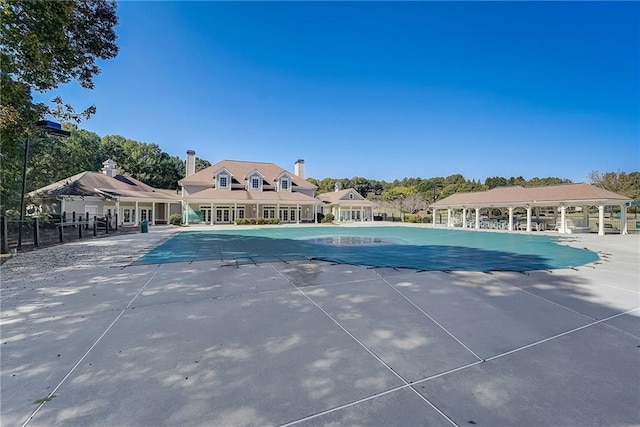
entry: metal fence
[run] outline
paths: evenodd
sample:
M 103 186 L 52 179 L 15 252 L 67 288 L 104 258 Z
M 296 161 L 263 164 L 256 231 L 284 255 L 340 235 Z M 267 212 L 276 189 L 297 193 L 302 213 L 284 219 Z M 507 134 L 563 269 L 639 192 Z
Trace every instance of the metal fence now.
M 0 216 L 0 252 L 4 254 L 21 250 L 25 250 L 92 237 L 114 233 L 137 231 L 137 228 L 127 228 L 119 227 L 117 215 L 113 216 L 74 217 L 71 221 L 34 218 L 21 221 L 8 219 Z

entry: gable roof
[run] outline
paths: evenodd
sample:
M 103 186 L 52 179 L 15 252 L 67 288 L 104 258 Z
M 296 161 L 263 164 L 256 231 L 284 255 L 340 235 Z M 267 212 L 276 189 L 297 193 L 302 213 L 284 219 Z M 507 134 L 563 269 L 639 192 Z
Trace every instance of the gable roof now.
M 182 179 L 177 182 L 181 185 L 213 185 L 214 181 L 214 173 L 222 168 L 226 168 L 241 184 L 246 185 L 248 176 L 253 172 L 257 170 L 264 178 L 268 182 L 274 182 L 278 176 L 284 173 L 288 173 L 292 178 L 293 186 L 302 189 L 307 189 L 312 190 L 316 188 L 314 185 L 281 167 L 273 163 L 229 160 L 223 160 L 200 171 L 188 177 Z
M 543 206 L 553 206 L 563 204 L 585 204 L 589 205 L 601 203 L 612 204 L 620 204 L 630 201 L 631 199 L 593 185 L 585 183 L 535 187 L 526 187 L 516 186 L 495 188 L 487 191 L 454 194 L 432 204 L 429 206 L 437 208 L 478 206 L 487 207 L 491 205 L 496 206 L 521 206 L 528 204 Z
M 332 204 L 341 204 L 341 202 L 347 202 L 353 205 L 355 201 L 357 205 L 372 205 L 376 204 L 368 200 L 367 200 L 354 189 L 352 188 L 342 190 L 324 193 L 317 195 L 318 199 L 325 203 Z M 352 193 L 355 197 L 351 199 L 347 196 Z
M 111 177 L 99 172 L 95 172 L 85 171 L 41 188 L 33 191 L 28 194 L 31 197 L 83 196 L 110 197 L 153 198 L 160 199 L 181 199 L 173 190 L 158 190 L 134 178 L 121 175 Z

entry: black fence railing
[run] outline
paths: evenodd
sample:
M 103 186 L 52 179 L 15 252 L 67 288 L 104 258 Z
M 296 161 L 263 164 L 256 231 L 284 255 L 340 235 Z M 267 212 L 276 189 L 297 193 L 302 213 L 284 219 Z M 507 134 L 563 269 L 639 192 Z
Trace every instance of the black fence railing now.
M 0 216 L 0 252 L 4 254 L 14 251 L 24 250 L 102 235 L 113 233 L 131 231 L 118 226 L 118 216 L 80 216 L 76 218 L 75 214 L 70 222 L 59 219 L 51 219 L 31 218 L 21 221 L 8 219 Z

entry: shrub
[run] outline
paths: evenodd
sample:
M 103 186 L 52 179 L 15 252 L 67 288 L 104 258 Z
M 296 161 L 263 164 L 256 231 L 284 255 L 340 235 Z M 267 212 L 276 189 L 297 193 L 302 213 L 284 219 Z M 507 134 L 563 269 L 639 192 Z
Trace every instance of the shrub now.
M 172 225 L 178 225 L 178 226 L 182 224 L 182 218 L 181 214 L 172 214 L 169 219 L 169 223 Z
M 335 218 L 334 215 L 329 213 L 330 214 L 326 214 L 322 219 L 322 222 L 325 223 L 329 223 L 333 222 Z

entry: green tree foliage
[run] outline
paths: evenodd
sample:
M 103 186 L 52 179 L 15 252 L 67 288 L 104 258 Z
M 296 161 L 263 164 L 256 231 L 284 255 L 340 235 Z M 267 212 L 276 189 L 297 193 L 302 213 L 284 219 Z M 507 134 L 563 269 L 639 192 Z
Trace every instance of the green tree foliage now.
M 12 124 L 20 124 L 26 132 L 33 124 L 33 114 L 50 113 L 62 120 L 79 119 L 72 106 L 64 104 L 61 99 L 56 98 L 54 108 L 33 104 L 30 94 L 33 90 L 45 92 L 76 79 L 82 87 L 90 89 L 94 87 L 93 77 L 101 72 L 95 60 L 114 58 L 118 52 L 114 28 L 118 22 L 115 2 L 96 0 L 70 1 L 16 0 L 0 0 L 2 17 L 0 53 L 0 67 L 2 71 L 3 101 L 3 117 L 13 117 Z M 90 107 L 80 114 L 87 116 L 95 112 L 95 107 Z
M 24 146 L 28 138 L 35 144 L 47 142 L 46 136 L 34 126 L 38 120 L 50 114 L 62 121 L 77 120 L 95 113 L 95 106 L 90 106 L 78 115 L 72 106 L 64 103 L 59 97 L 53 98 L 51 107 L 43 103 L 33 103 L 32 91 L 46 92 L 72 80 L 78 81 L 83 88 L 93 88 L 93 77 L 101 71 L 95 61 L 115 57 L 118 52 L 114 28 L 118 21 L 115 11 L 116 3 L 112 1 L 86 0 L 81 1 L 11 0 L 0 0 L 0 80 L 0 94 L 2 101 L 0 108 L 0 160 L 2 164 L 0 175 L 0 211 L 16 208 L 19 204 Z M 28 176 L 28 182 L 33 182 L 34 177 Z M 60 164 L 65 158 L 58 158 Z M 40 147 L 34 147 L 36 153 Z
M 597 171 L 593 171 L 588 176 L 588 178 L 592 184 L 613 192 L 626 196 L 635 200 L 640 200 L 640 172 L 636 171 L 628 173 L 624 172 L 609 172 L 601 173 Z

